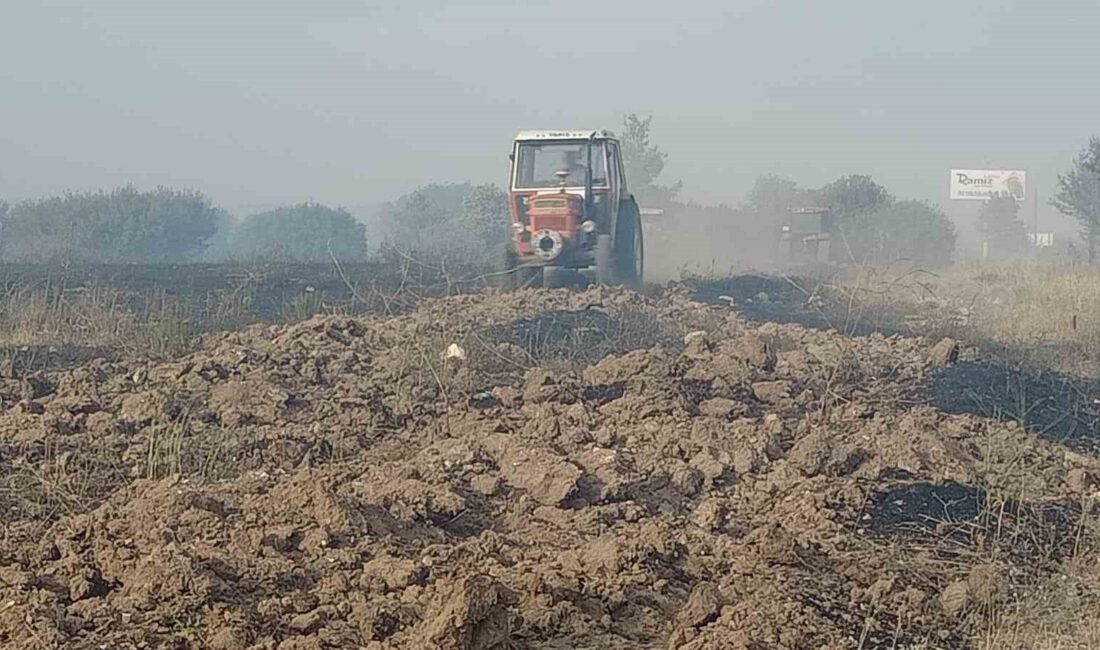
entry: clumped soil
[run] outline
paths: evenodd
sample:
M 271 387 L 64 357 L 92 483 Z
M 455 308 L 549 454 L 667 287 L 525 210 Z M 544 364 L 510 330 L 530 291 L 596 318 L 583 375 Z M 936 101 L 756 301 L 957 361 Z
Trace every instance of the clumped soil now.
M 261 326 L 207 337 L 199 351 L 169 363 L 99 359 L 70 370 L 0 380 L 0 646 L 7 648 L 336 648 L 481 650 L 535 648 L 962 648 L 997 603 L 1044 579 L 1072 555 L 1090 552 L 1084 532 L 1100 464 L 1007 422 L 934 410 L 921 396 L 940 362 L 930 340 L 872 335 L 852 338 L 791 324 L 751 324 L 730 309 L 697 303 L 685 290 L 650 299 L 613 289 L 531 291 L 427 300 L 409 314 L 388 318 L 319 317 L 292 326 Z

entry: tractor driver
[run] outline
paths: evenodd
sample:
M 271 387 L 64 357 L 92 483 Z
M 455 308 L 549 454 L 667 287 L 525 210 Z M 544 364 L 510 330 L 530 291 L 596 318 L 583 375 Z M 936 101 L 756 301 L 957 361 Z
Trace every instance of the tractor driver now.
M 567 183 L 571 186 L 577 186 L 584 185 L 585 179 L 586 165 L 581 159 L 582 149 L 567 150 L 563 154 L 563 168 L 569 172 Z

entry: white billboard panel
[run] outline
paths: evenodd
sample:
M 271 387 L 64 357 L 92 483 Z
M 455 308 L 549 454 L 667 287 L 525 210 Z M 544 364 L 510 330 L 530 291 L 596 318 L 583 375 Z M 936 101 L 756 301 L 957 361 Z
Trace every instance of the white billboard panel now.
M 952 169 L 950 173 L 950 199 L 957 200 L 985 200 L 1002 194 L 1011 196 L 1018 201 L 1025 201 L 1026 189 L 1026 172 L 1016 170 L 986 170 Z
M 1050 232 L 1028 232 L 1027 236 L 1030 243 L 1039 248 L 1049 248 L 1054 246 L 1054 233 Z

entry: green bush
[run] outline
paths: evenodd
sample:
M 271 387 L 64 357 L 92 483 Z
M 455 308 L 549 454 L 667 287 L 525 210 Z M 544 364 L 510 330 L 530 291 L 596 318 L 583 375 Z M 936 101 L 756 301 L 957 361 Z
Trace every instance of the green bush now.
M 887 264 L 904 259 L 934 266 L 946 265 L 950 261 L 955 245 L 956 234 L 954 226 L 942 210 L 925 202 L 910 200 L 889 202 L 873 210 L 851 214 L 842 228 L 842 240 L 833 245 L 840 245 L 853 262 L 872 264 Z
M 128 186 L 108 192 L 68 193 L 63 196 L 22 202 L 0 211 L 0 258 L 7 262 L 53 262 L 60 261 L 117 263 L 186 262 L 201 252 L 207 241 L 228 217 L 200 192 L 164 188 L 143 192 Z
M 486 248 L 492 248 L 503 243 L 508 227 L 507 193 L 493 185 L 433 184 L 419 188 L 388 205 L 383 211 L 387 242 L 396 247 L 435 258 L 464 257 L 477 253 L 483 256 Z
M 334 256 L 341 261 L 359 261 L 365 258 L 367 251 L 365 227 L 346 211 L 312 203 L 299 204 L 249 216 L 229 234 L 225 256 L 240 259 L 267 259 L 292 262 L 313 263 L 327 263 Z

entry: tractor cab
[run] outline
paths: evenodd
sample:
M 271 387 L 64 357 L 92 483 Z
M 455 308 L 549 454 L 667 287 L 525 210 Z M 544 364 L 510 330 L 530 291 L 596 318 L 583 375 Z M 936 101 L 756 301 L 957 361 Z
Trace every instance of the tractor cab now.
M 512 267 L 527 269 L 527 275 L 546 267 L 580 270 L 595 268 L 599 281 L 616 281 L 629 284 L 641 282 L 641 226 L 637 204 L 627 190 L 619 143 L 610 131 L 590 131 L 524 131 L 517 136 L 513 145 L 509 189 L 510 227 L 506 255 Z

